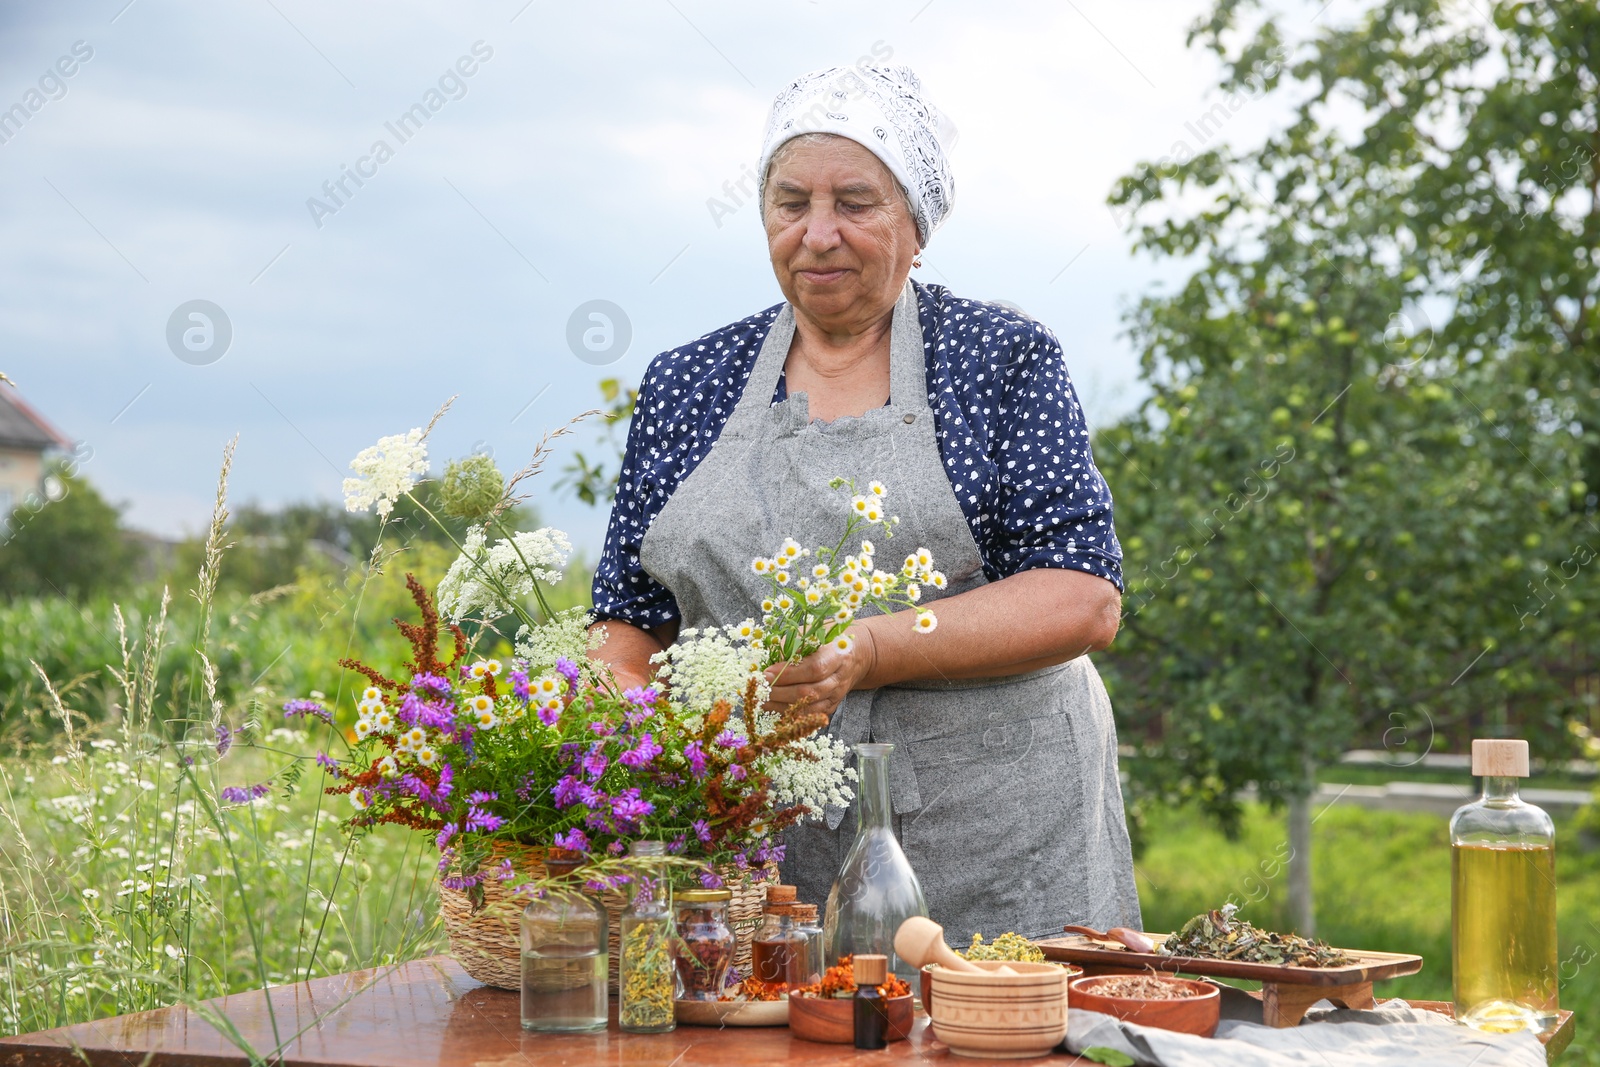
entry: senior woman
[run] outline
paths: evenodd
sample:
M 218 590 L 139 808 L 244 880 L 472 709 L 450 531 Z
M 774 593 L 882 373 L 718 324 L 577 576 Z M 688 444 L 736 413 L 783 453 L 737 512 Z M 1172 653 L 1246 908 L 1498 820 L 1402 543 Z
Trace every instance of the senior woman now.
M 808 545 L 836 540 L 841 516 L 833 476 L 886 482 L 899 544 L 930 549 L 949 586 L 927 592 L 939 619 L 934 633 L 914 634 L 910 612 L 858 618 L 850 651 L 828 648 L 780 672 L 771 696 L 776 706 L 804 699 L 834 715 L 829 730 L 844 740 L 893 742 L 890 776 L 894 827 L 925 891 L 932 917 L 961 940 L 977 931 L 1051 935 L 1068 922 L 1141 926 L 1118 777 L 1115 732 L 1108 698 L 1087 653 L 1109 646 L 1119 623 L 1121 574 L 1109 492 L 1092 461 L 1087 430 L 1055 336 L 1019 312 L 909 280 L 917 256 L 949 212 L 954 188 L 944 148 L 949 127 L 905 66 L 820 70 L 796 80 L 775 100 L 757 173 L 769 256 L 784 302 L 655 357 L 643 380 L 592 599 L 606 639 L 597 653 L 630 685 L 649 677 L 649 657 L 672 642 L 681 627 L 734 624 L 755 613 L 766 586 L 748 563 L 789 535 Z M 824 900 L 854 833 L 842 810 L 788 832 L 783 872 L 806 900 Z

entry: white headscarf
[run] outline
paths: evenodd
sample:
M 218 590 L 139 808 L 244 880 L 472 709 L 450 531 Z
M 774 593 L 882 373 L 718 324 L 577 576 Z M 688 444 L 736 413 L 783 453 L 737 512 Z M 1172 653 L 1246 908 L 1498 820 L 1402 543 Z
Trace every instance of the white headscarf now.
M 805 74 L 778 93 L 769 116 L 758 168 L 758 195 L 764 213 L 764 191 L 768 167 L 774 153 L 786 141 L 807 133 L 827 133 L 847 137 L 863 145 L 881 160 L 910 195 L 921 244 L 925 246 L 953 207 L 954 184 L 947 153 L 958 136 L 954 124 L 924 96 L 920 80 L 908 66 L 834 67 Z

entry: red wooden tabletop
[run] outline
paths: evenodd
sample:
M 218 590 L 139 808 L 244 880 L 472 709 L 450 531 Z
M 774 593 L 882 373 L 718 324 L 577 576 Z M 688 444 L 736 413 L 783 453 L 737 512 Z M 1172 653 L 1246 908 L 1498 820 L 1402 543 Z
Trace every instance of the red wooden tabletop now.
M 233 1067 L 250 1062 L 249 1053 L 207 1020 L 206 1015 L 224 1016 L 260 1060 L 321 1067 L 458 1067 L 548 1067 L 605 1064 L 651 1067 L 733 1064 L 876 1065 L 931 1061 L 978 1066 L 988 1061 L 954 1057 L 928 1030 L 926 1017 L 919 1014 L 911 1037 L 878 1052 L 858 1052 L 852 1046 L 819 1044 L 794 1039 L 787 1028 L 708 1028 L 684 1026 L 669 1034 L 633 1035 L 618 1032 L 614 1016 L 607 1032 L 587 1035 L 532 1034 L 521 1030 L 518 995 L 482 986 L 446 957 L 433 957 L 389 968 L 358 972 L 219 998 L 196 1008 L 174 1007 L 0 1039 L 0 1067 Z M 1047 1058 L 1052 1067 L 1084 1063 L 1076 1057 L 1058 1054 Z M 1042 1062 L 1006 1060 L 994 1064 Z

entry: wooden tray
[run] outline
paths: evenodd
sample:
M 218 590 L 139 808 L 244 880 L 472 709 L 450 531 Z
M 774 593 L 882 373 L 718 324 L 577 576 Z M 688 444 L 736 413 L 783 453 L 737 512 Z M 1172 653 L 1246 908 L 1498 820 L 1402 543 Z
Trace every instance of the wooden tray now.
M 1375 1005 L 1372 982 L 1416 973 L 1422 969 L 1423 958 L 1415 955 L 1342 949 L 1355 962 L 1339 967 L 1318 968 L 1218 960 L 1198 957 L 1172 956 L 1103 948 L 1083 935 L 1071 934 L 1035 942 L 1047 959 L 1082 965 L 1088 973 L 1157 971 L 1186 973 L 1211 977 L 1261 981 L 1265 1024 L 1280 1027 L 1297 1025 L 1312 1004 L 1323 998 L 1348 1008 L 1369 1008 Z M 1145 933 L 1145 937 L 1158 945 L 1168 939 L 1166 934 Z
M 1035 942 L 1049 960 L 1135 971 L 1154 970 L 1299 985 L 1334 986 L 1376 981 L 1414 974 L 1421 970 L 1424 959 L 1416 955 L 1342 949 L 1355 962 L 1339 967 L 1312 968 L 1275 964 L 1252 963 L 1099 948 L 1083 935 L 1071 934 Z M 1146 937 L 1158 945 L 1166 940 L 1167 934 L 1145 933 Z

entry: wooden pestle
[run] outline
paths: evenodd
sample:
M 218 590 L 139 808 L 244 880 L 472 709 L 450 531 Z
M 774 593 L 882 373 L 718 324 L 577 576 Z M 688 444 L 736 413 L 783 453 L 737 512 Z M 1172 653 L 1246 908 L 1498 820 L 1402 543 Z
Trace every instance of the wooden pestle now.
M 931 963 L 948 969 L 978 974 L 1016 974 L 1012 968 L 1004 966 L 991 970 L 979 967 L 958 955 L 945 943 L 943 927 L 926 917 L 912 916 L 903 921 L 894 938 L 894 947 L 898 957 L 919 968 Z

